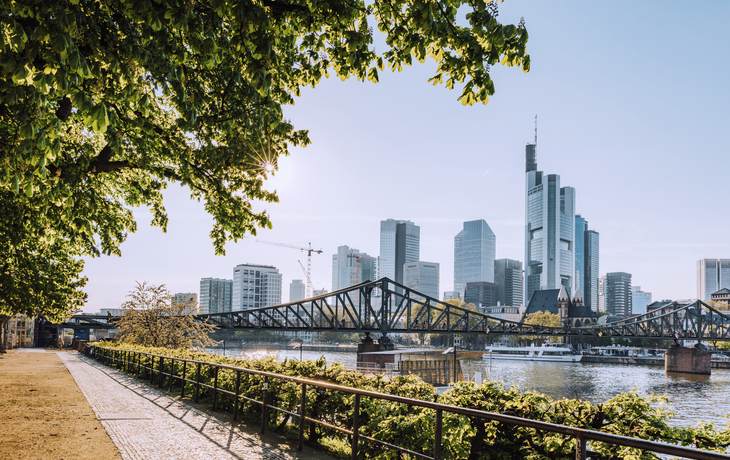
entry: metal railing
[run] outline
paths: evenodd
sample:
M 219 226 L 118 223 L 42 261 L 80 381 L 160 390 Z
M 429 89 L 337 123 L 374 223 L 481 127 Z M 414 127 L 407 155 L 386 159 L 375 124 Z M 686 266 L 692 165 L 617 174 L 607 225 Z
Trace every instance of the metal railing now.
M 180 381 L 180 395 L 185 398 L 185 383 L 194 384 L 193 400 L 198 404 L 201 387 L 212 390 L 212 409 L 216 410 L 216 399 L 218 392 L 234 397 L 233 419 L 238 420 L 238 407 L 241 399 L 262 407 L 260 432 L 265 433 L 267 409 L 278 411 L 298 419 L 298 450 L 302 450 L 304 443 L 304 422 L 314 423 L 347 435 L 351 437 L 352 460 L 357 459 L 358 444 L 361 439 L 426 460 L 440 460 L 444 412 L 570 436 L 576 439 L 575 460 L 587 459 L 587 441 L 595 441 L 692 459 L 707 460 L 730 459 L 730 455 L 607 433 L 513 416 L 415 399 L 283 375 L 226 365 L 159 355 L 136 351 L 115 349 L 87 345 L 83 353 L 127 373 L 134 373 L 152 384 L 156 377 L 159 388 L 163 386 L 164 378 L 168 377 L 168 391 L 172 392 L 175 380 Z M 360 397 L 368 397 L 435 410 L 435 424 L 433 457 L 382 441 L 360 433 Z M 306 392 L 308 386 L 314 388 L 332 390 L 354 395 L 352 430 L 306 416 L 307 399 Z M 301 389 L 298 412 L 293 412 L 267 403 L 267 395 L 270 378 L 301 384 Z M 257 400 L 242 393 L 240 386 L 242 373 L 264 377 L 262 400 Z M 236 372 L 235 391 L 230 391 L 218 387 L 218 374 L 221 369 Z M 202 383 L 200 379 L 202 365 L 213 369 L 213 385 Z M 181 375 L 174 375 L 174 363 L 183 363 Z M 195 370 L 195 379 L 188 379 L 188 366 Z M 151 362 L 149 367 L 142 362 L 142 356 L 150 356 Z

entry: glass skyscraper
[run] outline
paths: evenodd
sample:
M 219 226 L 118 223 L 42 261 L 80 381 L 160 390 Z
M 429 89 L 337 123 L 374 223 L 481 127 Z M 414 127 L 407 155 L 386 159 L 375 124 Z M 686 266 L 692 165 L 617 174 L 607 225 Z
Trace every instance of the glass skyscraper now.
M 495 261 L 495 300 L 501 305 L 518 307 L 523 306 L 523 299 L 524 289 L 522 263 L 521 261 L 506 259 L 499 259 Z
M 404 266 L 404 285 L 407 287 L 432 298 L 438 299 L 439 293 L 439 264 L 435 263 L 420 261 L 407 263 Z
M 345 245 L 338 247 L 338 252 L 332 256 L 332 290 L 334 291 L 348 287 L 366 280 L 372 281 L 375 280 L 376 259 L 365 253 L 361 253 L 358 249 L 352 248 Z
M 401 284 L 403 283 L 403 267 L 405 263 L 415 262 L 420 259 L 420 227 L 409 221 L 388 219 L 381 222 L 380 237 L 380 259 L 378 262 L 378 278 L 386 277 Z
M 625 316 L 632 314 L 632 299 L 631 274 L 623 272 L 614 272 L 605 274 L 604 288 L 603 286 L 605 301 L 605 310 L 611 314 Z
M 599 262 L 599 236 L 598 232 L 588 229 L 588 222 L 579 215 L 575 215 L 575 233 L 574 237 L 575 245 L 575 272 L 574 283 L 575 289 L 579 289 L 584 299 L 584 305 L 590 307 L 594 311 L 598 311 L 598 284 Z
M 706 302 L 711 300 L 711 294 L 716 292 L 724 288 L 730 288 L 730 259 L 702 259 L 697 262 L 697 298 Z
M 542 289 L 558 289 L 562 284 L 569 293 L 573 291 L 575 272 L 574 268 L 575 258 L 574 236 L 575 230 L 575 189 L 571 187 L 561 187 L 559 174 L 544 175 L 542 171 L 537 171 L 536 152 L 536 144 L 527 144 L 526 149 L 525 266 L 525 302 L 528 303 L 534 291 Z
M 200 282 L 200 289 L 199 304 L 201 313 L 222 313 L 232 311 L 232 280 L 213 278 L 203 278 Z
M 463 298 L 467 282 L 487 282 L 494 283 L 494 267 L 496 251 L 496 236 L 484 219 L 463 222 L 463 230 L 454 237 L 454 289 Z

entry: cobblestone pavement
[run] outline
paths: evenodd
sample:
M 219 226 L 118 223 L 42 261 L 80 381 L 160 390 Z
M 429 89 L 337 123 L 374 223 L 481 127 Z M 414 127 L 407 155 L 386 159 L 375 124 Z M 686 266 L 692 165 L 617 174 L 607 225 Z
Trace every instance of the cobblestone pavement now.
M 262 440 L 256 431 L 246 432 L 179 401 L 122 373 L 102 365 L 87 357 L 73 353 L 57 353 L 66 366 L 125 460 L 232 459 L 313 459 L 330 457 L 307 448 L 301 454 L 287 444 L 279 444 L 278 448 Z

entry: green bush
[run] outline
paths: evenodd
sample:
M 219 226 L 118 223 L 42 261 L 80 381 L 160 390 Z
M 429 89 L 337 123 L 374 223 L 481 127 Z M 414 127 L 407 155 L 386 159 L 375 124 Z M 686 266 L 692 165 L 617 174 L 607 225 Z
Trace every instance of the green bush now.
M 95 346 L 117 351 L 128 350 L 261 371 L 481 410 L 638 438 L 725 452 L 730 444 L 730 430 L 726 427 L 717 431 L 711 423 L 685 428 L 671 427 L 668 423 L 673 414 L 666 404 L 666 398 L 657 396 L 643 397 L 634 392 L 622 393 L 602 404 L 570 399 L 555 400 L 536 392 L 523 392 L 488 380 L 482 384 L 462 383 L 438 397 L 434 388 L 415 376 L 396 376 L 391 379 L 346 371 L 341 363 L 327 364 L 324 358 L 300 362 L 296 360 L 277 361 L 272 358 L 253 360 L 232 358 L 184 349 L 175 350 L 118 344 L 102 343 Z M 447 459 L 575 459 L 575 439 L 568 436 L 443 412 L 442 458 Z M 359 433 L 427 455 L 433 455 L 435 415 L 433 410 L 362 396 Z M 307 417 L 352 430 L 354 395 L 337 391 L 307 387 Z M 307 424 L 304 438 L 310 443 L 340 458 L 350 458 L 350 438 L 338 432 L 315 424 Z M 283 380 L 270 378 L 267 403 L 292 412 L 299 412 L 301 385 Z M 591 458 L 657 459 L 657 454 L 590 441 Z M 280 412 L 268 410 L 266 427 L 289 437 L 297 437 L 299 422 Z M 256 400 L 262 400 L 264 377 L 241 372 L 240 394 Z M 411 458 L 361 439 L 358 451 L 359 458 Z M 218 388 L 234 392 L 237 372 L 221 368 L 218 375 Z M 261 410 L 258 404 L 242 400 L 238 410 L 242 418 L 260 421 Z M 215 401 L 217 410 L 233 411 L 233 397 L 219 393 Z M 202 364 L 200 380 L 202 384 L 213 385 L 216 367 Z M 198 366 L 190 364 L 185 367 L 186 378 L 194 380 Z M 213 391 L 201 388 L 200 401 L 210 403 Z M 184 393 L 191 398 L 196 385 L 188 382 Z M 173 373 L 179 377 L 183 371 L 182 363 L 176 362 Z M 143 356 L 140 364 L 151 366 L 151 357 Z M 158 357 L 152 381 L 157 382 Z M 179 391 L 179 379 L 174 379 L 173 386 Z M 165 364 L 165 373 L 169 372 L 169 359 Z M 165 378 L 163 386 L 168 387 L 170 381 Z

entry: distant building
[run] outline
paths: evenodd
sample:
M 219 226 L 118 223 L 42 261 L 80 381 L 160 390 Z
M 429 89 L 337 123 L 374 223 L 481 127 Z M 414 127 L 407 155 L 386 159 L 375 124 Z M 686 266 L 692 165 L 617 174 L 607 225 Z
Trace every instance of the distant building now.
M 530 314 L 542 311 L 554 314 L 559 315 L 563 324 L 574 327 L 584 326 L 596 322 L 597 315 L 588 307 L 583 305 L 583 297 L 578 289 L 571 300 L 564 285 L 560 289 L 540 290 L 534 292 L 528 304 L 523 318 Z
M 388 219 L 381 222 L 380 237 L 380 259 L 378 267 L 378 278 L 386 277 L 403 285 L 403 268 L 404 264 L 420 260 L 420 227 L 409 221 Z
M 305 298 L 306 287 L 302 280 L 296 279 L 291 281 L 289 288 L 289 302 L 295 302 L 301 300 Z
M 497 305 L 495 283 L 489 282 L 470 282 L 466 284 L 464 298 L 464 302 L 472 304 L 479 308 Z
M 484 281 L 494 283 L 495 273 L 496 236 L 484 219 L 463 222 L 463 229 L 454 237 L 454 290 L 459 292 L 463 296 L 467 283 Z
M 613 315 L 622 316 L 632 315 L 631 274 L 620 272 L 614 272 L 612 273 L 607 273 L 604 283 L 605 310 Z
M 637 314 L 639 315 L 647 313 L 647 306 L 652 303 L 652 293 L 641 291 L 641 286 L 631 286 L 631 294 L 632 314 Z
M 724 288 L 730 288 L 730 259 L 702 259 L 697 262 L 697 296 L 700 300 L 707 301 L 711 300 L 712 294 Z
M 575 227 L 575 189 L 571 187 L 561 187 L 560 176 L 556 174 L 544 175 L 542 171 L 537 171 L 536 144 L 527 144 L 526 148 L 525 259 L 525 299 L 531 299 L 533 292 L 540 290 L 553 290 L 565 286 L 568 293 L 573 289 L 575 273 L 574 269 L 575 257 L 574 239 Z
M 214 278 L 202 278 L 200 282 L 200 299 L 199 303 L 200 313 L 206 314 L 221 313 L 232 311 L 232 292 L 233 280 Z
M 328 292 L 325 288 L 317 290 L 316 288 L 313 292 L 313 296 L 318 296 L 323 295 L 328 293 Z
M 458 291 L 444 291 L 443 296 L 443 301 L 454 299 L 461 299 L 461 298 Z
M 588 229 L 588 223 L 581 215 L 575 215 L 575 288 L 580 290 L 584 295 L 585 305 L 590 307 L 594 311 L 598 311 L 599 245 L 599 236 L 598 232 Z
M 337 253 L 332 256 L 332 291 L 346 288 L 353 285 L 368 280 L 373 282 L 376 278 L 376 258 L 361 252 L 357 249 L 344 245 L 338 247 Z
M 730 302 L 730 289 L 726 288 L 724 288 L 712 294 L 711 295 L 711 300 L 714 301 L 719 301 Z
M 523 295 L 524 291 L 523 274 L 523 267 L 521 261 L 509 259 L 499 259 L 494 262 L 494 269 L 495 277 L 494 281 L 495 287 L 495 300 L 499 305 L 520 307 L 524 305 Z
M 673 301 L 669 299 L 659 301 L 655 301 L 647 305 L 646 309 L 647 313 L 665 306 L 668 304 L 672 303 Z
M 494 306 L 484 307 L 480 309 L 481 313 L 488 315 L 494 318 L 517 322 L 519 322 L 521 318 L 520 307 L 496 305 L 498 306 Z
M 418 261 L 404 264 L 404 285 L 408 288 L 435 299 L 438 299 L 439 291 L 439 264 L 430 262 Z
M 121 316 L 121 315 L 124 310 L 125 309 L 119 308 L 101 308 L 99 314 L 103 316 Z
M 233 296 L 232 303 L 233 311 L 238 311 L 281 304 L 282 288 L 282 277 L 277 268 L 272 266 L 249 264 L 241 264 L 234 267 L 232 288 Z
M 606 312 L 605 303 L 605 289 L 606 275 L 598 278 L 598 311 L 602 312 Z
M 198 297 L 198 293 L 175 293 L 172 297 L 172 302 L 189 302 L 193 305 L 185 309 L 184 314 L 194 314 L 199 313 Z

